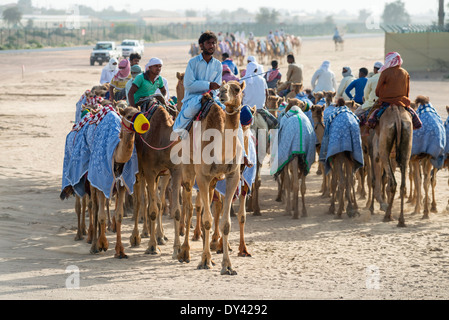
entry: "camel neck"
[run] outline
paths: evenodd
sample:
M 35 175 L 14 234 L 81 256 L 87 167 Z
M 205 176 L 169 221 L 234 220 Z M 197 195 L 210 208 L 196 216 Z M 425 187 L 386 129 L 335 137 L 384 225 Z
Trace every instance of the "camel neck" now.
M 128 162 L 131 158 L 133 152 L 134 146 L 134 142 L 135 136 L 134 132 L 130 132 L 125 128 L 124 128 L 122 124 L 122 129 L 120 133 L 120 141 L 116 148 L 114 158 L 114 162 L 117 163 L 124 163 Z

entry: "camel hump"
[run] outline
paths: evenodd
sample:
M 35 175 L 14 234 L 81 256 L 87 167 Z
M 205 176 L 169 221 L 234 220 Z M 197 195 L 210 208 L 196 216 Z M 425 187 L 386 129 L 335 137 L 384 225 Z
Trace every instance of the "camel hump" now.
M 418 95 L 415 100 L 415 104 L 418 105 L 416 106 L 428 104 L 430 100 L 429 97 L 422 95 Z

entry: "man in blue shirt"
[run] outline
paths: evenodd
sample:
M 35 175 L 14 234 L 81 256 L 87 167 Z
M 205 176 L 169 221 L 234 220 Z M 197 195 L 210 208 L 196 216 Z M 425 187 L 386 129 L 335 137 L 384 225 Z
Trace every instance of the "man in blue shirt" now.
M 227 65 L 230 69 L 231 71 L 234 75 L 238 75 L 238 69 L 236 65 L 233 61 L 233 60 L 229 58 L 229 54 L 226 52 L 225 51 L 222 55 L 222 63 L 223 65 Z
M 359 104 L 363 104 L 364 89 L 367 82 L 368 69 L 366 68 L 360 68 L 359 71 L 359 78 L 355 80 L 352 81 L 345 90 L 346 95 L 348 96 L 350 100 L 354 100 L 355 102 Z M 350 91 L 355 88 L 355 96 L 353 97 Z
M 210 94 L 218 101 L 218 90 L 222 82 L 222 65 L 220 61 L 213 57 L 217 44 L 217 36 L 212 32 L 204 32 L 199 39 L 199 45 L 202 51 L 200 55 L 194 57 L 189 60 L 185 73 L 183 83 L 184 81 L 185 95 L 182 101 L 183 106 L 174 123 L 173 130 L 183 137 L 186 133 L 184 132 L 190 122 L 201 109 L 201 99 L 203 94 L 210 90 Z

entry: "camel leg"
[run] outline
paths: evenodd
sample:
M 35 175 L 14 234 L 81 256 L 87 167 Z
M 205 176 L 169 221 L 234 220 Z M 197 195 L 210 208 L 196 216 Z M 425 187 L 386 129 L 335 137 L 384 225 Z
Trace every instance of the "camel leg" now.
M 243 257 L 251 257 L 251 255 L 248 251 L 245 240 L 244 233 L 245 226 L 246 220 L 246 202 L 247 194 L 249 190 L 248 186 L 245 184 L 242 189 L 242 194 L 240 195 L 239 202 L 238 220 L 239 224 L 240 239 L 239 243 L 239 247 L 238 256 Z
M 167 203 L 165 195 L 166 194 L 166 190 L 170 181 L 171 177 L 170 175 L 165 175 L 167 176 L 163 176 L 159 177 L 159 181 L 160 191 L 159 190 L 160 197 L 160 206 L 159 213 L 157 216 L 157 225 L 156 227 L 157 241 L 159 245 L 165 245 L 168 239 L 165 235 L 165 234 L 162 221 L 162 216 L 164 213 L 166 209 L 168 209 Z
M 89 197 L 88 195 L 88 203 L 89 223 L 89 227 L 87 233 L 87 238 L 86 242 L 89 244 L 92 244 L 92 240 L 94 236 L 94 230 L 95 232 L 94 224 L 95 216 L 95 212 L 93 207 L 93 203 L 92 198 L 93 200 L 92 193 Z
M 232 268 L 229 252 L 229 234 L 231 230 L 231 225 L 230 208 L 233 196 L 236 189 L 240 181 L 240 171 L 237 170 L 226 175 L 226 196 L 224 200 L 224 204 L 223 215 L 221 223 L 221 232 L 223 239 L 223 255 L 221 275 L 235 275 L 237 274 Z
M 422 188 L 422 180 L 420 164 L 420 160 L 414 160 L 410 163 L 413 169 L 414 175 L 415 196 L 415 208 L 413 214 L 419 214 L 421 209 Z
M 332 174 L 337 174 L 338 180 L 338 192 L 337 190 L 338 206 L 337 214 L 336 218 L 341 219 L 344 208 L 344 195 L 346 182 L 344 178 L 344 171 L 343 165 L 344 167 L 344 161 L 342 161 L 342 155 L 341 153 L 334 157 L 335 165 L 336 170 Z
M 107 230 L 109 231 L 116 232 L 115 221 L 115 217 L 111 218 L 113 219 L 111 221 L 110 208 L 110 199 L 106 199 L 106 210 L 108 223 L 107 221 Z M 118 202 L 116 201 L 115 201 L 116 203 Z
M 82 234 L 85 235 L 87 234 L 86 227 L 85 219 L 86 217 L 86 210 L 88 210 L 88 197 L 89 197 L 86 193 L 82 198 L 81 217 L 81 224 Z
M 141 237 L 139 233 L 138 224 L 141 216 L 143 216 L 145 212 L 145 187 L 146 183 L 142 175 L 138 174 L 136 177 L 136 182 L 134 186 L 133 200 L 134 200 L 133 210 L 134 222 L 134 228 L 132 233 L 130 237 L 130 243 L 132 247 L 138 247 L 141 243 Z
M 430 161 L 430 157 L 426 157 L 426 158 L 422 160 L 422 164 L 424 180 L 424 206 L 423 219 L 429 219 L 429 191 L 431 176 L 432 165 Z
M 154 255 L 158 254 L 159 250 L 156 238 L 156 224 L 157 216 L 159 213 L 157 199 L 157 183 L 156 179 L 154 175 L 148 174 L 150 175 L 146 175 L 148 198 L 149 203 L 148 208 L 149 215 L 150 237 L 148 247 L 145 253 Z
M 386 211 L 389 205 L 386 203 L 382 193 L 383 177 L 383 168 L 380 156 L 379 144 L 380 144 L 379 140 L 380 138 L 376 133 L 373 138 L 373 161 L 372 161 L 374 184 L 374 199 L 377 200 L 380 205 L 380 209 L 383 211 Z M 389 158 L 389 153 L 388 156 Z
M 198 194 L 195 200 L 195 202 L 196 220 L 197 220 L 192 239 L 192 241 L 197 241 L 200 239 L 201 235 L 201 217 L 203 208 L 202 207 L 201 198 Z
M 149 192 L 148 191 L 148 184 L 144 176 L 142 176 L 143 182 L 143 191 L 141 195 L 142 202 L 139 216 L 142 217 L 143 221 L 142 231 L 141 234 L 141 238 L 149 238 L 150 236 L 150 230 L 149 209 L 149 204 L 150 200 L 148 196 Z
M 414 203 L 414 184 L 413 186 L 414 178 L 414 173 L 413 162 L 411 159 L 409 167 L 409 173 L 408 175 L 409 179 L 409 183 L 410 187 L 409 194 L 408 198 L 407 203 Z
M 354 185 L 353 166 L 354 166 L 353 162 L 347 155 L 345 158 L 345 170 L 346 190 L 347 206 L 346 211 L 348 215 L 348 216 L 353 217 L 358 214 L 358 210 L 357 212 L 358 207 L 357 205 L 355 192 Z
M 299 162 L 298 157 L 294 157 L 294 159 L 290 162 L 289 166 L 291 169 L 290 171 L 292 176 L 291 177 L 291 182 L 292 190 L 291 195 L 292 193 L 293 211 L 293 219 L 298 219 L 299 217 L 299 210 L 298 206 L 299 196 L 299 179 L 298 175 L 299 167 L 298 169 Z
M 285 190 L 286 210 L 285 214 L 286 216 L 290 216 L 291 215 L 292 207 L 292 199 L 291 201 L 292 192 L 291 187 L 292 189 L 292 178 L 290 172 L 290 164 L 288 164 L 283 170 L 284 190 Z
M 91 236 L 90 240 L 91 246 L 90 253 L 93 254 L 99 253 L 98 244 L 97 239 L 98 241 L 98 209 L 99 209 L 98 205 L 97 190 L 93 187 L 91 185 L 91 190 L 92 212 L 92 217 L 90 220 L 90 232 Z
M 170 202 L 170 215 L 173 216 L 175 236 L 174 237 L 173 251 L 172 258 L 176 259 L 180 251 L 181 245 L 179 229 L 181 214 L 181 209 L 180 198 L 179 198 L 181 190 L 182 174 L 182 169 L 179 167 L 171 170 L 171 176 L 172 186 Z
M 203 251 L 200 264 L 198 265 L 198 269 L 210 269 L 213 264 L 211 257 L 210 242 L 210 231 L 212 227 L 212 216 L 210 208 L 210 198 L 209 194 L 210 182 L 210 178 L 207 178 L 201 175 L 197 175 L 197 184 L 199 188 L 199 192 L 203 205 L 203 217 L 202 219 L 204 228 L 203 245 Z M 224 247 L 225 252 L 226 251 L 227 247 Z M 228 182 L 227 187 L 228 189 Z
M 215 200 L 211 201 L 213 210 L 214 224 L 214 231 L 212 237 L 211 243 L 210 244 L 211 250 L 215 251 L 218 253 L 222 253 L 223 251 L 223 247 L 222 238 L 220 237 L 220 233 L 219 224 L 222 213 L 223 205 L 223 197 L 214 190 L 212 188 L 210 191 L 213 195 L 215 192 Z M 213 196 L 212 199 L 214 198 Z
M 431 207 L 430 211 L 434 213 L 438 213 L 437 208 L 435 196 L 436 179 L 436 177 L 438 170 L 437 168 L 433 168 L 432 171 L 431 178 L 432 196 L 432 200 Z
M 186 225 L 185 227 L 186 211 L 185 206 L 183 205 L 181 210 L 181 214 L 180 221 L 179 230 L 180 236 L 184 236 L 185 235 L 185 231 Z M 185 188 L 184 187 L 181 191 L 181 195 L 184 203 L 185 192 Z
M 301 171 L 300 177 L 301 179 L 301 189 L 302 207 L 302 217 L 306 217 L 308 216 L 307 211 L 305 204 L 306 183 L 306 176 L 304 171 L 302 169 Z
M 78 225 L 77 229 L 77 233 L 74 240 L 77 241 L 82 240 L 83 238 L 83 232 L 81 224 L 82 206 L 81 201 L 83 200 L 77 195 L 75 195 L 75 210 L 77 217 L 77 225 Z
M 330 187 L 331 189 L 331 205 L 330 205 L 328 213 L 332 215 L 336 214 L 335 213 L 335 205 L 337 194 L 337 183 L 338 185 L 337 177 L 337 173 L 334 171 L 336 170 L 335 163 L 332 164 L 332 168 L 331 170 L 335 173 L 333 174 L 332 175 Z
M 392 127 L 380 132 L 379 139 L 379 146 L 383 146 L 379 150 L 379 156 L 381 165 L 386 175 L 388 183 L 388 205 L 383 221 L 385 222 L 392 221 L 391 212 L 395 193 L 397 184 L 395 179 L 393 170 L 392 169 L 390 156 L 397 132 L 395 127 Z
M 116 249 L 115 257 L 120 259 L 129 257 L 124 253 L 124 249 L 121 238 L 121 227 L 124 215 L 124 205 L 126 193 L 127 193 L 125 187 L 120 185 L 120 183 L 117 183 L 117 192 L 115 216 L 116 226 L 116 242 L 115 251 Z
M 94 235 L 93 244 L 91 249 L 91 253 L 97 253 L 103 251 L 107 251 L 109 245 L 106 236 L 106 223 L 107 215 L 106 217 L 105 207 L 106 199 L 103 193 L 95 188 L 91 188 L 96 190 L 92 192 L 93 196 L 93 202 L 95 202 L 95 210 L 96 214 L 95 215 L 97 224 L 94 224 Z M 97 239 L 97 233 L 96 226 L 99 225 L 100 230 L 99 231 L 99 235 Z
M 176 256 L 179 262 L 183 262 L 190 263 L 190 246 L 189 242 L 190 225 L 193 213 L 192 194 L 195 178 L 194 166 L 184 164 L 182 170 L 183 193 L 182 206 L 187 219 L 184 218 L 181 215 L 180 221 L 180 225 L 182 225 L 187 220 L 187 224 L 189 227 L 185 229 L 185 234 L 184 241 L 180 248 L 178 253 Z M 181 233 L 182 228 L 181 226 L 179 227 Z M 173 256 L 175 259 L 175 249 Z
M 252 197 L 252 201 L 253 215 L 255 216 L 259 216 L 261 215 L 260 211 L 259 202 L 259 190 L 261 183 L 261 179 L 260 174 L 261 176 L 261 171 L 262 163 L 259 163 L 259 161 L 257 161 L 256 175 L 254 183 Z
M 276 181 L 277 181 L 278 191 L 277 196 L 275 200 L 277 202 L 282 202 L 282 196 L 284 184 L 283 172 L 281 172 L 277 178 Z

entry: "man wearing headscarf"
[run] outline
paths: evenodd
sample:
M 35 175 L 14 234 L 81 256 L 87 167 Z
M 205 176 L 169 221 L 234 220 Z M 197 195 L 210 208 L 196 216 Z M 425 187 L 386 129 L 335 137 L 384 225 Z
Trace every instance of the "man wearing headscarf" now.
M 164 97 L 166 96 L 166 92 L 162 78 L 160 75 L 163 63 L 161 59 L 157 58 L 151 58 L 145 67 L 145 72 L 138 75 L 135 78 L 128 94 L 128 100 L 130 105 L 135 107 L 139 100 L 154 94 L 158 88 Z
M 126 93 L 125 89 L 127 82 L 131 79 L 130 70 L 130 63 L 128 59 L 124 59 L 120 61 L 118 71 L 113 78 L 110 83 L 109 91 L 110 95 L 110 100 L 114 103 L 119 100 L 126 99 L 125 93 Z
M 246 81 L 246 86 L 243 92 L 243 98 L 242 103 L 248 105 L 252 106 L 256 105 L 256 109 L 262 109 L 265 105 L 266 99 L 268 95 L 268 89 L 267 84 L 264 78 L 259 74 L 258 69 L 259 65 L 254 62 L 248 63 L 245 75 L 240 81 L 241 82 Z
M 410 90 L 410 77 L 407 71 L 401 67 L 403 62 L 401 56 L 396 52 L 389 52 L 386 56 L 384 65 L 379 70 L 380 74 L 377 86 L 375 92 L 376 95 L 380 104 L 385 103 L 401 106 L 410 106 L 409 92 Z
M 352 74 L 352 71 L 350 67 L 346 66 L 342 68 L 342 74 L 343 78 L 339 85 L 338 89 L 337 90 L 336 99 L 343 97 L 346 100 L 350 100 L 348 96 L 346 95 L 345 90 L 348 86 L 355 78 Z M 354 88 L 351 92 L 351 94 L 355 94 Z
M 108 63 L 102 70 L 100 81 L 100 84 L 110 83 L 110 82 L 117 72 L 118 70 L 118 62 L 116 58 L 111 58 Z
M 239 78 L 232 74 L 231 69 L 227 66 L 229 65 L 223 64 L 222 67 L 222 81 L 227 82 L 232 80 L 239 81 Z
M 136 76 L 143 72 L 142 71 L 141 67 L 137 64 L 136 64 L 130 67 L 131 74 L 131 78 L 126 84 L 125 89 L 127 102 L 129 103 L 128 95 L 134 80 Z
M 337 87 L 336 83 L 335 74 L 330 69 L 330 61 L 325 60 L 320 67 L 314 74 L 312 77 L 311 83 L 313 92 L 324 91 L 330 91 L 335 92 Z

